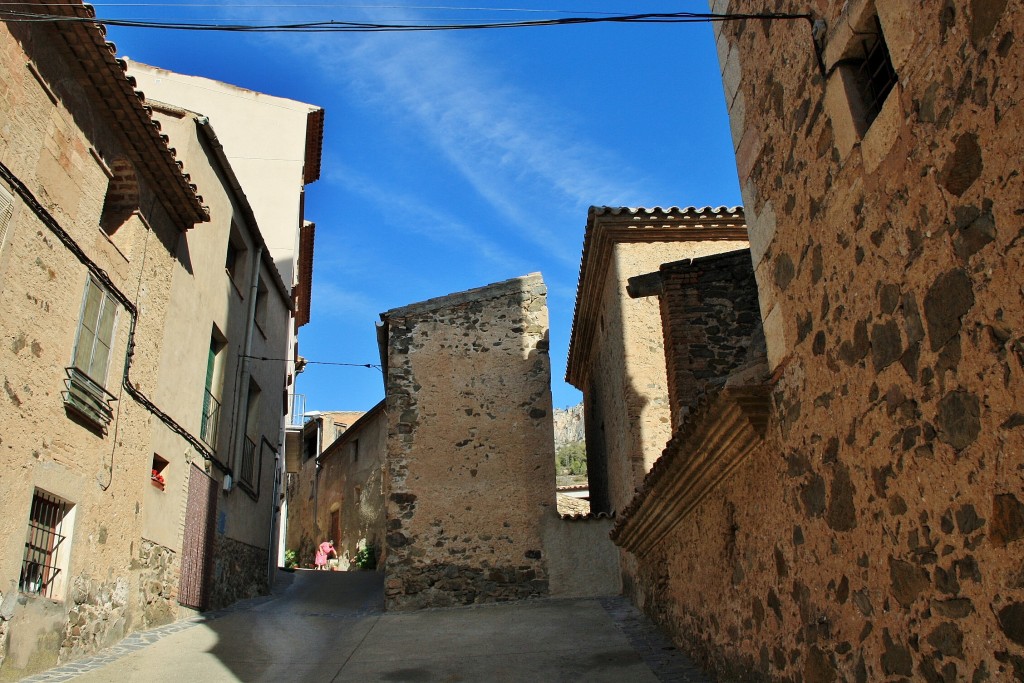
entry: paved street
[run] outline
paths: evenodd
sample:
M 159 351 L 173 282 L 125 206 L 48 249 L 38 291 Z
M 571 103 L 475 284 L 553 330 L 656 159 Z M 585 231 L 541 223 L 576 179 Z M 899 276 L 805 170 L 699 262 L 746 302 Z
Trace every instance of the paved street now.
M 119 681 L 254 681 L 565 682 L 575 681 L 628 683 L 709 681 L 663 638 L 624 598 L 548 600 L 402 613 L 383 613 L 381 574 L 308 572 L 280 573 L 274 596 L 244 602 L 231 609 L 133 636 L 96 657 L 60 667 L 25 681 L 73 681 L 80 683 Z

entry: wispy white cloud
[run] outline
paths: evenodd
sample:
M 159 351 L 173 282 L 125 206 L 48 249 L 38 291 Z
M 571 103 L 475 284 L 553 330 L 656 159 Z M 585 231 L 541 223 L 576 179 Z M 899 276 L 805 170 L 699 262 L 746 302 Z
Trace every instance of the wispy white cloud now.
M 381 303 L 372 299 L 361 292 L 345 289 L 333 282 L 318 278 L 314 287 L 315 293 L 311 302 L 314 309 L 314 315 L 317 319 L 328 318 L 343 318 L 353 320 L 375 320 L 380 312 L 385 308 Z
M 512 255 L 506 249 L 484 235 L 484 231 L 472 229 L 454 216 L 438 210 L 413 196 L 397 188 L 387 187 L 344 164 L 332 162 L 324 174 L 323 181 L 338 186 L 371 202 L 381 211 L 381 215 L 397 215 L 403 218 L 394 224 L 393 229 L 417 234 L 441 244 L 458 244 L 461 249 L 469 249 L 480 259 L 502 270 L 518 272 L 528 267 L 522 259 Z
M 573 126 L 572 115 L 540 102 L 471 46 L 475 43 L 440 34 L 375 34 L 368 36 L 346 34 L 344 41 L 335 36 L 313 36 L 299 44 L 293 41 L 280 43 L 280 48 L 299 51 L 328 81 L 357 91 L 364 107 L 385 116 L 398 117 L 422 130 L 424 142 L 433 146 L 490 207 L 517 239 L 525 239 L 564 265 L 578 264 L 578 247 L 551 228 L 570 219 L 581 223 L 584 209 L 592 202 L 615 204 L 625 197 L 635 196 L 643 180 L 622 157 L 587 139 Z M 387 18 L 387 9 L 373 9 L 373 19 Z

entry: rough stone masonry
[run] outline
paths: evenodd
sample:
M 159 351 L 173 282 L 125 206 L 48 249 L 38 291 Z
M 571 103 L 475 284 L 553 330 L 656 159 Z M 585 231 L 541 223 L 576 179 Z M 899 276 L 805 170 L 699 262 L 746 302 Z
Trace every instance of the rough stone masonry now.
M 382 313 L 385 344 L 388 435 L 386 478 L 386 601 L 388 609 L 410 609 L 520 599 L 548 594 L 548 568 L 542 541 L 541 525 L 555 504 L 552 413 L 546 289 L 539 273 Z

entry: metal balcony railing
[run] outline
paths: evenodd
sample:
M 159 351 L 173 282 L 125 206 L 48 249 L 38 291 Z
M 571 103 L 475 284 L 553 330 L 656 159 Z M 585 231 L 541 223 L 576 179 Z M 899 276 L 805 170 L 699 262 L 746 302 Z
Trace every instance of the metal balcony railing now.
M 219 424 L 221 404 L 212 394 L 208 389 L 205 391 L 200 434 L 203 441 L 215 448 L 216 446 Z
M 289 404 L 289 419 L 288 426 L 295 427 L 303 427 L 305 420 L 304 416 L 305 412 L 305 396 L 300 394 L 289 394 L 288 398 Z
M 245 484 L 251 488 L 254 487 L 253 475 L 255 470 L 255 462 L 256 444 L 249 436 L 244 437 L 241 459 L 239 463 L 238 472 L 239 482 Z

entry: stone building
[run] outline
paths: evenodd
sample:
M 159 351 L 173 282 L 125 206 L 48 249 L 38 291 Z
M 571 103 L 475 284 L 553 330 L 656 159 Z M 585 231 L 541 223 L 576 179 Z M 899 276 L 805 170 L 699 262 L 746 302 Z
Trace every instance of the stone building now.
M 266 589 L 286 372 L 285 363 L 246 366 L 248 356 L 283 358 L 295 347 L 292 294 L 269 257 L 260 228 L 209 121 L 173 106 L 146 101 L 96 24 L 86 23 L 4 24 L 0 29 L 0 329 L 4 399 L 0 405 L 0 465 L 0 535 L 5 549 L 0 567 L 0 679 L 17 678 L 113 644 L 127 633 L 195 613 L 190 608 L 222 605 Z M 92 9 L 73 2 L 46 10 L 87 20 Z
M 406 609 L 499 601 L 545 596 L 618 593 L 617 556 L 606 536 L 611 520 L 589 515 L 575 523 L 559 518 L 555 503 L 554 436 L 552 417 L 546 288 L 539 273 L 383 312 L 378 333 L 386 378 L 387 454 L 384 483 L 386 531 L 385 567 L 387 608 Z
M 583 392 L 591 509 L 595 512 L 610 512 L 623 509 L 671 436 L 671 423 L 661 317 L 657 299 L 631 299 L 625 291 L 629 278 L 649 273 L 667 261 L 695 257 L 747 247 L 746 232 L 742 210 L 721 208 L 643 209 L 592 207 L 588 215 L 565 380 Z
M 338 567 L 342 570 L 352 568 L 359 550 L 370 547 L 376 560 L 383 546 L 384 526 L 382 476 L 387 428 L 383 401 L 366 413 L 331 411 L 311 416 L 299 433 L 302 438 L 292 440 L 288 448 L 287 527 L 287 548 L 296 551 L 299 564 L 304 567 L 312 566 L 317 545 L 325 539 L 333 540 L 338 553 Z
M 1024 677 L 1024 585 L 1020 561 L 1024 531 L 1023 429 L 1019 398 L 1024 390 L 1022 248 L 1019 234 L 1021 93 L 1024 56 L 1017 35 L 1024 27 L 1024 7 L 1010 2 L 885 3 L 829 0 L 815 4 L 812 21 L 750 19 L 714 24 L 744 199 L 768 361 L 767 401 L 746 377 L 747 408 L 728 397 L 729 385 L 683 417 L 684 444 L 653 472 L 620 521 L 622 542 L 636 569 L 629 593 L 674 633 L 678 642 L 720 675 L 773 680 L 1007 680 Z M 672 481 L 709 488 L 689 509 L 667 510 Z M 686 469 L 697 459 L 713 465 L 722 458 L 736 463 L 729 475 L 711 482 Z M 714 0 L 714 12 L 750 13 L 764 9 L 755 2 Z M 731 444 L 715 438 L 715 420 L 742 427 Z M 773 11 L 802 13 L 807 5 L 783 0 Z M 676 523 L 668 530 L 647 523 L 670 514 Z

